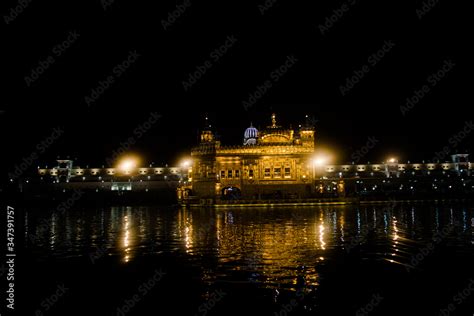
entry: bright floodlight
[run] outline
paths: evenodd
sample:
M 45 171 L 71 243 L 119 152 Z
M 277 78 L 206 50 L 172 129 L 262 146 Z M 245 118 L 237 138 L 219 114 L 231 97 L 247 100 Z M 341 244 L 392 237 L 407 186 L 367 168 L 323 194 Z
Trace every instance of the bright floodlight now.
M 327 159 L 323 157 L 318 157 L 313 160 L 313 164 L 316 166 L 323 166 L 325 163 L 326 165 Z
M 396 158 L 391 158 L 387 161 L 390 163 L 395 163 L 397 161 Z
M 130 171 L 136 167 L 136 161 L 132 159 L 126 159 L 122 161 L 119 166 L 119 169 L 126 173 L 130 172 Z
M 190 166 L 191 165 L 191 161 L 190 160 L 186 160 L 182 162 L 182 167 L 186 168 Z

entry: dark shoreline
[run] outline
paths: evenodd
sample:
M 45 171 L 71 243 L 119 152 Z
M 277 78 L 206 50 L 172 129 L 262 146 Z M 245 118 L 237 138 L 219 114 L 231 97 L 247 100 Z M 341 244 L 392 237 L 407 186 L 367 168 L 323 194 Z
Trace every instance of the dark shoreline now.
M 98 193 L 94 192 L 81 192 L 79 195 L 73 191 L 69 192 L 50 192 L 39 194 L 20 193 L 18 192 L 9 194 L 3 200 L 17 206 L 37 206 L 42 207 L 71 208 L 75 206 L 136 206 L 140 205 L 149 206 L 184 207 L 244 207 L 277 206 L 300 206 L 333 205 L 355 205 L 402 204 L 471 204 L 474 199 L 472 196 L 445 196 L 417 197 L 419 196 L 394 198 L 390 196 L 384 197 L 377 196 L 371 197 L 330 198 L 326 197 L 322 198 L 298 199 L 293 200 L 279 199 L 255 200 L 224 200 L 210 201 L 204 204 L 199 203 L 179 203 L 176 198 L 174 191 L 149 192 L 145 193 L 141 192 L 102 192 Z

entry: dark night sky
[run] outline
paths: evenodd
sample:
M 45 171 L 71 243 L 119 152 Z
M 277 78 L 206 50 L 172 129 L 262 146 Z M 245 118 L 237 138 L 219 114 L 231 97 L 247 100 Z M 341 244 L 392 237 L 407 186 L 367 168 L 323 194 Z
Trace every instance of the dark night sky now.
M 378 146 L 364 157 L 364 161 L 380 161 L 393 153 L 403 160 L 431 159 L 436 151 L 440 151 L 471 117 L 467 107 L 471 106 L 468 82 L 463 79 L 468 72 L 459 52 L 467 50 L 467 18 L 461 17 L 464 10 L 454 3 L 442 0 L 420 20 L 415 11 L 423 5 L 418 1 L 405 6 L 397 1 L 358 1 L 322 36 L 318 26 L 345 2 L 325 1 L 315 4 L 279 0 L 262 15 L 257 7 L 265 1 L 244 3 L 240 1 L 207 3 L 190 1 L 190 6 L 165 32 L 161 23 L 182 1 L 165 1 L 155 4 L 116 0 L 104 11 L 100 1 L 32 1 L 12 22 L 1 25 L 3 78 L 1 105 L 2 151 L 9 172 L 59 125 L 65 132 L 33 165 L 50 163 L 57 155 L 77 157 L 82 164 L 99 165 L 153 112 L 161 113 L 162 119 L 132 148 L 151 162 L 173 164 L 187 152 L 195 142 L 204 114 L 208 113 L 224 144 L 241 143 L 244 129 L 253 121 L 256 126 L 268 125 L 271 111 L 278 113 L 281 124 L 297 126 L 308 113 L 316 118 L 318 143 L 336 148 L 340 161 L 351 161 L 351 153 L 363 146 L 371 135 L 380 141 Z M 404 117 L 399 107 L 427 82 L 427 77 L 441 68 L 445 60 L 452 60 L 456 66 Z M 141 56 L 89 108 L 83 99 L 135 49 Z M 291 54 L 299 61 L 246 112 L 242 104 Z M 379 50 L 388 39 L 396 44 L 344 97 L 338 89 L 353 72 L 368 63 L 368 57 Z M 238 40 L 187 92 L 181 83 L 210 57 L 210 53 L 224 43 L 229 35 Z M 80 36 L 28 87 L 24 79 L 63 42 L 73 30 Z M 473 138 L 469 135 L 454 150 L 472 150 Z M 18 2 L 3 1 L 1 13 L 6 16 Z

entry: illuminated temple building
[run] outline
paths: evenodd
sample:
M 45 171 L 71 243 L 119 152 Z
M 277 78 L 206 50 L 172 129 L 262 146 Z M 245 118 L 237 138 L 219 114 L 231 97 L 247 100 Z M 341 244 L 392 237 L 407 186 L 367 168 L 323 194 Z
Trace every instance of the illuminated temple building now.
M 315 151 L 315 129 L 308 121 L 297 130 L 278 126 L 276 115 L 272 113 L 270 125 L 260 131 L 251 125 L 244 133 L 243 145 L 237 146 L 221 146 L 209 124 L 201 132 L 200 142 L 191 152 L 193 163 L 189 176 L 189 184 L 181 193 L 202 198 L 215 198 L 230 199 L 237 198 L 258 199 L 266 197 L 283 198 L 300 198 L 309 197 L 314 191 L 312 184 L 315 172 L 310 163 Z
M 260 131 L 251 125 L 245 131 L 242 145 L 234 146 L 222 146 L 209 124 L 201 131 L 199 144 L 191 150 L 192 165 L 189 169 L 187 181 L 178 187 L 178 197 L 180 201 L 203 204 L 211 204 L 221 201 L 244 200 L 295 200 L 297 201 L 324 198 L 338 198 L 348 202 L 351 198 L 368 196 L 384 198 L 388 195 L 406 197 L 428 195 L 435 196 L 450 195 L 453 191 L 467 193 L 474 190 L 474 184 L 471 171 L 474 166 L 468 159 L 469 154 L 453 154 L 450 162 L 399 163 L 397 159 L 391 159 L 378 164 L 331 164 L 326 161 L 319 161 L 315 156 L 315 129 L 309 119 L 296 130 L 278 125 L 276 115 L 272 113 L 270 125 Z
M 113 166 L 98 168 L 82 168 L 71 160 L 59 160 L 53 168 L 38 168 L 37 177 L 22 180 L 21 190 L 30 191 L 33 195 L 44 191 L 65 192 L 75 190 L 94 194 L 115 192 L 121 196 L 135 196 L 138 200 L 148 198 L 160 200 L 164 197 L 175 200 L 177 195 L 179 204 L 233 204 L 286 203 L 317 203 L 321 202 L 352 203 L 354 199 L 384 199 L 391 197 L 402 199 L 471 196 L 474 192 L 474 163 L 469 162 L 469 154 L 453 154 L 444 161 L 437 159 L 420 163 L 400 162 L 394 157 L 383 162 L 369 164 L 355 163 L 335 164 L 330 158 L 322 156 L 315 140 L 315 129 L 308 119 L 296 129 L 279 126 L 276 115 L 272 114 L 267 126 L 259 131 L 251 124 L 243 133 L 242 144 L 235 146 L 223 146 L 207 121 L 200 133 L 199 143 L 191 150 L 191 157 L 178 166 L 141 166 L 135 161 L 126 159 Z

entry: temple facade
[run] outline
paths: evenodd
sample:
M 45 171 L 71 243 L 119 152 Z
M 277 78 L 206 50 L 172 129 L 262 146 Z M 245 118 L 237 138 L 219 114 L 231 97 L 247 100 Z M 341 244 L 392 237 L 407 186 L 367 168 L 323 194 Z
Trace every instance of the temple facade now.
M 264 129 L 260 131 L 251 125 L 245 131 L 242 145 L 236 146 L 222 146 L 209 125 L 201 131 L 200 143 L 191 151 L 193 164 L 189 171 L 188 185 L 182 189 L 182 195 L 211 199 L 231 199 L 235 198 L 258 199 L 266 197 L 285 198 L 298 198 L 309 197 L 314 189 L 312 183 L 314 176 L 314 171 L 310 162 L 315 152 L 315 128 L 308 121 L 295 130 L 278 125 L 276 115 L 272 114 L 270 124 Z
M 454 154 L 444 161 L 424 161 L 420 163 L 400 162 L 394 157 L 383 162 L 372 164 L 360 164 L 356 163 L 334 164 L 320 155 L 316 155 L 315 144 L 315 129 L 308 119 L 296 129 L 283 127 L 278 124 L 276 115 L 272 114 L 266 127 L 259 130 L 251 124 L 243 133 L 242 144 L 235 146 L 222 146 L 215 133 L 207 122 L 201 132 L 199 142 L 191 151 L 192 158 L 175 167 L 158 167 L 121 164 L 99 168 L 82 168 L 74 164 L 73 160 L 59 160 L 53 168 L 38 168 L 38 177 L 23 180 L 22 186 L 40 182 L 42 188 L 50 186 L 57 190 L 64 192 L 70 189 L 92 190 L 96 192 L 119 191 L 158 192 L 165 189 L 174 189 L 181 204 L 212 204 L 220 202 L 224 204 L 234 204 L 235 200 L 245 203 L 257 203 L 261 201 L 292 201 L 328 199 L 349 200 L 355 198 L 385 199 L 389 196 L 399 198 L 427 197 L 431 198 L 450 197 L 456 195 L 471 196 L 474 192 L 474 163 L 469 162 L 468 153 Z

